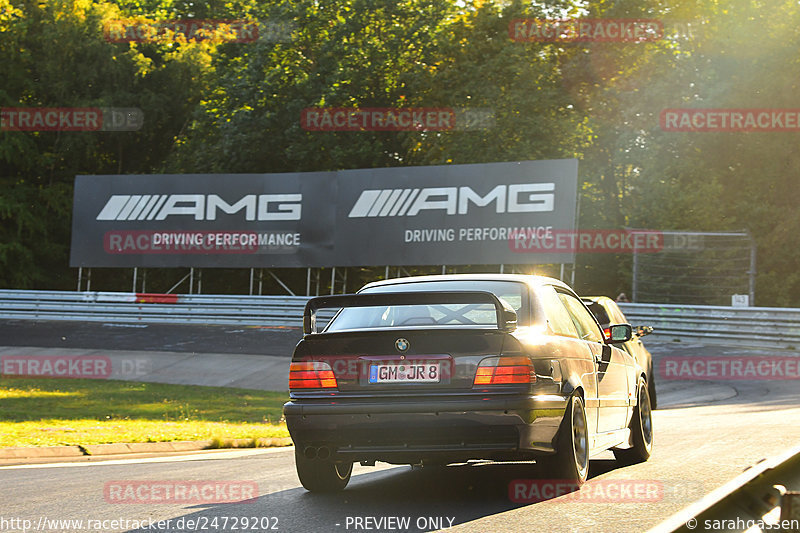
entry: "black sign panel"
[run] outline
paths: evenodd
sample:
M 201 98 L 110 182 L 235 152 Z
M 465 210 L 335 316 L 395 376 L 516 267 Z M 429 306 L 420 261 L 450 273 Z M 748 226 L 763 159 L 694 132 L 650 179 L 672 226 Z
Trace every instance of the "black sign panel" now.
M 336 265 L 368 265 L 509 264 L 574 262 L 574 253 L 550 253 L 520 245 L 536 238 L 542 239 L 555 230 L 572 231 L 574 227 L 577 181 L 577 160 L 555 160 L 421 167 L 410 167 L 347 171 L 339 174 L 336 245 L 337 258 L 345 262 Z
M 102 267 L 299 267 L 325 264 L 333 252 L 335 209 L 336 173 L 321 173 L 92 176 L 76 176 L 73 215 L 71 266 Z
M 574 231 L 577 178 L 577 160 L 553 160 L 499 163 L 394 168 L 311 173 L 112 176 L 78 176 L 75 183 L 71 267 L 295 267 L 397 265 L 558 263 L 574 261 L 574 253 L 555 253 L 525 245 L 530 240 L 545 239 L 549 232 Z

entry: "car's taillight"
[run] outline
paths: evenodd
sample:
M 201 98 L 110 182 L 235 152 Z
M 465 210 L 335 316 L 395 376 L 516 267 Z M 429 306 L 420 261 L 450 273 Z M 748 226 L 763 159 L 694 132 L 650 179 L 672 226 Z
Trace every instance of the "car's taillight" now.
M 337 388 L 337 381 L 330 365 L 325 362 L 292 362 L 290 366 L 289 379 L 289 390 L 314 388 L 318 389 Z
M 536 376 L 531 361 L 526 357 L 492 357 L 483 360 L 478 367 L 476 373 L 474 380 L 474 385 L 483 386 L 483 385 L 514 384 L 532 383 L 536 381 Z
M 607 339 L 607 340 L 611 338 L 611 328 L 609 327 L 606 328 L 605 327 L 603 331 L 605 339 Z

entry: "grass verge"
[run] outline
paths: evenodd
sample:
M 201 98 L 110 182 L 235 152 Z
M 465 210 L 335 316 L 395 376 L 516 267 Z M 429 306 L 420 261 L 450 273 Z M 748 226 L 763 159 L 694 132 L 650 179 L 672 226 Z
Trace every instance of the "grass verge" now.
M 281 420 L 282 405 L 289 397 L 284 393 L 242 389 L 87 379 L 34 379 L 1 377 L 0 382 L 0 447 L 74 445 L 132 442 L 157 442 L 187 440 L 212 440 L 221 443 L 234 439 L 249 439 L 289 437 L 286 426 Z

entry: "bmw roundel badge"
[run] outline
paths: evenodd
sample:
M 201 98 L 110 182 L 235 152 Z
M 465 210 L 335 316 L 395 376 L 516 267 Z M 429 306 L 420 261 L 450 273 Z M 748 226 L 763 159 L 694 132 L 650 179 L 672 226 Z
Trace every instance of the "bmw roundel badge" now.
M 396 349 L 401 352 L 404 352 L 408 350 L 410 346 L 410 344 L 408 340 L 404 338 L 400 338 L 396 340 L 395 345 Z

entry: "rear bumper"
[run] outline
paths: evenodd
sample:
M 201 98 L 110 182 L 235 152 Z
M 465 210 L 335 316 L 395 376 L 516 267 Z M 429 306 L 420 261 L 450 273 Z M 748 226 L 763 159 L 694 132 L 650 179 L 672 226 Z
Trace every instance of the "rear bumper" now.
M 337 459 L 358 461 L 377 460 L 400 463 L 413 463 L 425 461 L 456 461 L 472 459 L 523 459 L 554 452 L 553 444 L 569 398 L 558 395 L 532 395 L 506 398 L 412 399 L 351 400 L 347 399 L 326 400 L 296 399 L 285 404 L 284 413 L 291 436 L 298 447 L 326 446 Z

